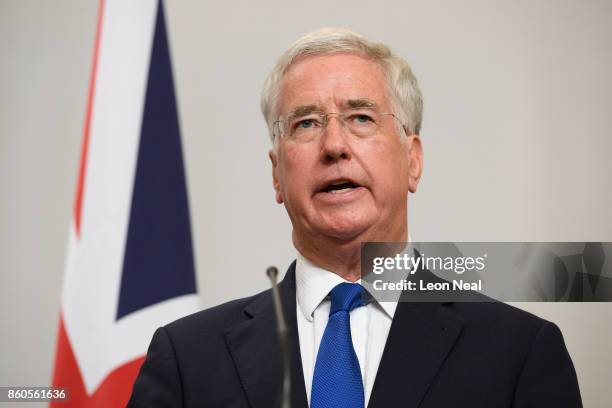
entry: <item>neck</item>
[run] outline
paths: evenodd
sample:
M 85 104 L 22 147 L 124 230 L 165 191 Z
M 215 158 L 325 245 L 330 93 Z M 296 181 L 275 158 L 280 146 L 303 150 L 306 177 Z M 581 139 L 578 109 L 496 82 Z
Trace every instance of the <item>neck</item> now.
M 303 239 L 293 230 L 293 243 L 297 250 L 306 258 L 318 266 L 322 268 L 335 273 L 347 281 L 355 282 L 361 278 L 361 249 L 362 243 L 369 242 L 406 242 L 408 235 L 408 228 L 406 224 L 396 230 L 386 230 L 384 234 L 361 234 L 355 237 L 348 239 L 341 239 L 333 237 L 322 236 L 311 239 Z

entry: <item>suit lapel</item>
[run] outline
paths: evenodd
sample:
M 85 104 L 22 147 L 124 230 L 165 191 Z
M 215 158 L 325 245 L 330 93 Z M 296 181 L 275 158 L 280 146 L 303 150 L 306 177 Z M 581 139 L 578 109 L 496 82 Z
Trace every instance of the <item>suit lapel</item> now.
M 400 302 L 395 314 L 377 374 L 368 408 L 401 407 L 417 408 L 435 377 L 441 365 L 452 348 L 463 327 L 463 321 L 439 303 L 418 303 Z
M 269 290 L 256 297 L 244 310 L 249 319 L 225 331 L 226 344 L 235 364 L 251 408 L 268 408 L 277 406 L 282 382 L 282 360 L 277 335 L 273 299 Z M 291 367 L 291 396 L 293 408 L 307 408 L 307 404 L 297 330 L 295 286 L 295 261 L 289 268 L 285 277 L 279 286 L 281 298 L 289 332 L 289 340 Z

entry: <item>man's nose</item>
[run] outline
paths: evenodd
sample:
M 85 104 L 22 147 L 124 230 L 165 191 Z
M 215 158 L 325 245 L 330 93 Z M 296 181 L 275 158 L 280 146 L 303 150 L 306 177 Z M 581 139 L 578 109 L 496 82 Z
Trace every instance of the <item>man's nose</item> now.
M 327 123 L 323 131 L 322 140 L 322 154 L 323 160 L 327 163 L 333 163 L 343 159 L 348 159 L 351 157 L 348 142 L 346 129 L 341 118 L 336 115 L 330 115 L 327 119 Z

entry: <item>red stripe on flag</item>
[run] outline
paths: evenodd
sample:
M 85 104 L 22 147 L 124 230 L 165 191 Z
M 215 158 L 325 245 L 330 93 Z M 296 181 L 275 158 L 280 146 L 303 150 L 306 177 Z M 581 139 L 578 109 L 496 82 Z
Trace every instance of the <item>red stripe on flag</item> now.
M 90 81 L 88 94 L 85 121 L 78 177 L 75 200 L 74 213 L 77 237 L 80 236 L 82 202 L 83 198 L 86 167 L 92 111 L 93 111 L 93 100 L 95 88 L 98 60 L 104 8 L 104 0 L 100 0 L 99 5 L 97 26 L 95 40 L 93 60 L 90 76 Z
M 118 367 L 110 373 L 92 395 L 87 394 L 81 374 L 63 323 L 63 318 L 60 318 L 56 355 L 55 370 L 53 380 L 53 387 L 68 387 L 70 401 L 51 403 L 50 408 L 69 408 L 74 407 L 85 408 L 122 407 L 126 405 L 130 397 L 133 385 L 141 366 L 144 361 L 144 356 L 127 363 Z

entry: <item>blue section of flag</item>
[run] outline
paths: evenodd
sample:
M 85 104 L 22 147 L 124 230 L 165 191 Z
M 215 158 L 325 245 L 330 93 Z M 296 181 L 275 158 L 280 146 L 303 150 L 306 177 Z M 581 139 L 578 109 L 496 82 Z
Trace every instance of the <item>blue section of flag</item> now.
M 196 292 L 195 275 L 188 205 L 179 128 L 172 73 L 165 26 L 163 7 L 161 0 L 158 9 L 147 86 L 134 186 L 117 313 L 117 319 L 143 308 L 174 297 Z

